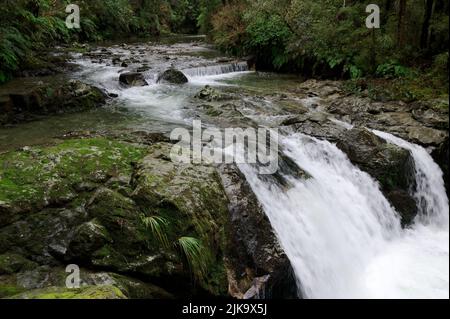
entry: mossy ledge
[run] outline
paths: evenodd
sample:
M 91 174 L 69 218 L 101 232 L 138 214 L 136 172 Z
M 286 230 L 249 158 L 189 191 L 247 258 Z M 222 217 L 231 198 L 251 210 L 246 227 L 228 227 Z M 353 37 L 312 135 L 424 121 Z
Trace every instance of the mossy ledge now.
M 150 145 L 127 142 L 116 138 L 98 136 L 63 140 L 55 145 L 28 147 L 0 155 L 0 297 L 53 299 L 58 298 L 169 298 L 173 296 L 228 296 L 227 274 L 224 263 L 228 222 L 228 201 L 215 168 L 205 165 L 179 165 L 167 159 L 172 145 L 153 138 Z M 107 271 L 114 276 L 125 276 L 129 285 L 109 284 L 111 280 L 94 280 L 80 290 L 68 290 L 64 288 L 64 267 L 72 262 L 92 273 Z M 149 227 L 142 222 L 144 217 L 158 216 L 168 222 L 164 230 L 168 245 L 161 243 Z M 186 255 L 179 244 L 184 237 L 199 245 L 201 254 Z M 140 288 L 136 290 L 135 280 L 141 282 Z

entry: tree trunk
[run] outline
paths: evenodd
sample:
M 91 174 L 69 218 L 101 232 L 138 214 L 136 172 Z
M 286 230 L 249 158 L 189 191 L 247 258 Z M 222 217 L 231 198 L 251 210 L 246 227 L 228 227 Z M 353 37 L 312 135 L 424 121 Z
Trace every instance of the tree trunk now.
M 433 12 L 434 2 L 434 0 L 426 0 L 425 11 L 424 20 L 423 22 L 421 35 L 420 44 L 421 49 L 426 49 L 427 51 L 429 47 L 430 29 L 430 24 Z
M 406 5 L 406 0 L 399 0 L 399 6 L 397 36 L 397 44 L 399 48 L 402 48 L 405 44 L 405 25 Z

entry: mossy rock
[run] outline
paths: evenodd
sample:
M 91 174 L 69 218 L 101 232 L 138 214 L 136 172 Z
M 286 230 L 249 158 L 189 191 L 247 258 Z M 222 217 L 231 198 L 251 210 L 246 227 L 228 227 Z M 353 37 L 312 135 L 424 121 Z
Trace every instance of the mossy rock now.
M 29 270 L 37 266 L 35 263 L 27 259 L 20 255 L 9 253 L 0 255 L 0 275 L 11 274 L 21 271 L 25 270 Z
M 135 188 L 133 195 L 134 200 L 142 207 L 146 207 L 145 216 L 161 216 L 170 223 L 167 232 L 169 242 L 175 243 L 182 237 L 191 237 L 199 239 L 206 249 L 205 254 L 212 256 L 208 274 L 200 281 L 200 285 L 206 290 L 216 295 L 226 294 L 227 288 L 227 283 L 223 258 L 226 242 L 225 235 L 228 224 L 228 200 L 222 187 L 219 175 L 213 166 L 203 165 L 181 164 L 170 160 L 170 154 L 173 144 L 159 143 L 150 147 L 148 155 L 139 163 L 132 183 Z
M 77 186 L 87 181 L 94 183 L 102 183 L 112 176 L 123 175 L 132 175 L 132 163 L 137 161 L 144 156 L 146 149 L 130 144 L 111 140 L 104 138 L 68 139 L 57 145 L 48 147 L 27 147 L 21 150 L 0 155 L 0 212 L 0 226 L 8 224 L 20 218 L 20 212 L 37 211 L 48 205 L 62 203 L 72 200 L 77 196 Z
M 127 299 L 126 297 L 120 289 L 114 286 L 89 286 L 78 289 L 72 289 L 57 287 L 51 287 L 47 288 L 28 291 L 8 298 L 9 299 Z

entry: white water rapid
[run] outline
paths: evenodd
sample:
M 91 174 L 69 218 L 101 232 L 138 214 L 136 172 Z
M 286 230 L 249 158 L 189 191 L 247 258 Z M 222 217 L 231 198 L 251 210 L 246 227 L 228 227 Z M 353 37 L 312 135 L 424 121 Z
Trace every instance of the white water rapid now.
M 332 144 L 299 134 L 284 137 L 281 142 L 285 153 L 312 177 L 304 180 L 286 176 L 294 186 L 287 190 L 258 178 L 255 168 L 245 165 L 240 166 L 264 208 L 294 269 L 302 294 L 306 298 L 449 298 L 449 253 L 448 200 L 443 185 L 442 172 L 425 150 L 386 133 L 376 132 L 382 137 L 411 151 L 415 161 L 417 172 L 416 176 L 418 187 L 415 196 L 422 204 L 423 209 L 413 226 L 405 230 L 401 228 L 399 217 L 380 191 L 378 183 L 351 163 L 345 154 Z

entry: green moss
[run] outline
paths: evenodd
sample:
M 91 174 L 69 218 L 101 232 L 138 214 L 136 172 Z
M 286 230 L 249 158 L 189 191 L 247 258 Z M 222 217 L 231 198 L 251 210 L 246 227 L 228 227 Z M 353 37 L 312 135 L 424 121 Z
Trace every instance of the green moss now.
M 210 256 L 208 260 L 207 273 L 198 278 L 200 286 L 215 295 L 225 294 L 228 287 L 222 255 L 225 250 L 225 232 L 228 222 L 228 201 L 223 189 L 218 175 L 213 167 L 205 165 L 180 165 L 166 159 L 170 151 L 171 146 L 162 143 L 149 149 L 149 155 L 138 165 L 136 199 L 140 205 L 148 207 L 147 216 L 161 216 L 170 223 L 167 232 L 169 242 L 176 243 L 180 237 L 191 237 L 199 240 L 204 246 L 206 250 L 204 254 Z M 174 253 L 181 257 L 179 251 L 175 249 Z
M 55 198 L 71 196 L 73 186 L 86 180 L 95 182 L 99 182 L 109 177 L 119 174 L 131 174 L 132 168 L 131 163 L 139 160 L 145 154 L 145 148 L 135 146 L 130 144 L 114 141 L 104 138 L 91 138 L 85 139 L 67 140 L 55 146 L 43 148 L 35 147 L 0 155 L 0 201 L 7 203 L 23 202 L 36 203 Z
M 35 263 L 19 255 L 13 254 L 8 254 L 10 253 L 6 254 L 0 255 L 0 275 L 7 274 L 12 274 L 20 271 L 33 269 L 36 265 Z
M 13 296 L 21 293 L 25 291 L 25 289 L 17 286 L 11 285 L 4 285 L 0 284 L 0 298 L 5 298 L 11 296 Z
M 77 289 L 69 289 L 65 288 L 53 287 L 29 291 L 10 297 L 10 299 L 126 299 L 126 297 L 120 289 L 114 286 L 88 286 Z

